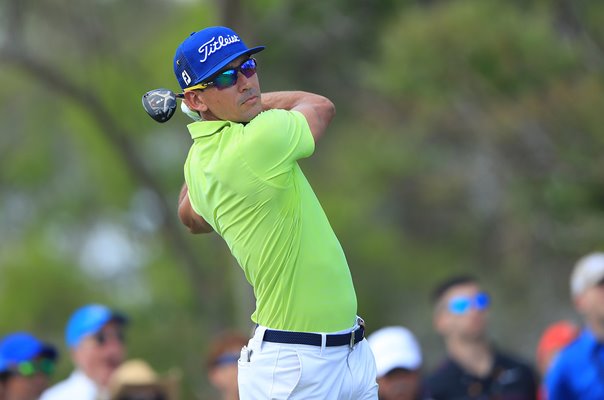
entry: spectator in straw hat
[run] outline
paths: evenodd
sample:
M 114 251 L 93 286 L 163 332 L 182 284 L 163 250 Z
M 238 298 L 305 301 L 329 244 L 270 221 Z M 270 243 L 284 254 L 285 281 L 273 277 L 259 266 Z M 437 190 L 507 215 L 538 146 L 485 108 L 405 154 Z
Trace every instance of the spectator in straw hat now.
M 114 373 L 111 378 L 109 384 L 110 400 L 178 400 L 180 378 L 178 373 L 173 371 L 165 376 L 160 376 L 157 372 L 153 370 L 149 364 L 140 359 L 133 359 L 123 363 Z
M 5 336 L 0 343 L 0 399 L 7 400 L 36 400 L 48 386 L 50 382 L 50 377 L 54 370 L 55 362 L 57 358 L 57 352 L 54 346 L 42 342 L 31 334 L 24 332 L 18 332 Z
M 549 370 L 546 379 L 546 395 L 549 400 L 599 400 L 604 399 L 604 253 L 600 252 L 586 255 L 575 264 L 570 281 L 571 294 L 573 299 L 575 308 L 583 318 L 585 327 L 576 340 L 564 349 L 560 353 Z
M 390 326 L 378 330 L 371 334 L 367 339 L 374 355 L 377 369 L 378 395 L 379 400 L 416 400 L 420 398 L 421 388 L 421 376 L 422 356 L 419 344 L 412 332 L 402 326 Z

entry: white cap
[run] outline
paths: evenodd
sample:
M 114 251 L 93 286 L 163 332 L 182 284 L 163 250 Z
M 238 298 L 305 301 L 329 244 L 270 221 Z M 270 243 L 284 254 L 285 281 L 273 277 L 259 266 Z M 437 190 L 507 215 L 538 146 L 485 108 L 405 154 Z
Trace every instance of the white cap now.
M 572 274 L 570 283 L 572 296 L 575 297 L 579 295 L 589 288 L 594 286 L 604 279 L 604 253 L 592 253 L 583 257 L 576 263 Z
M 421 366 L 422 358 L 420 347 L 414 335 L 408 329 L 398 326 L 393 326 L 380 329 L 371 334 L 367 339 L 370 347 L 374 355 L 377 369 L 377 377 L 379 378 L 396 368 L 402 368 L 410 370 L 417 370 Z

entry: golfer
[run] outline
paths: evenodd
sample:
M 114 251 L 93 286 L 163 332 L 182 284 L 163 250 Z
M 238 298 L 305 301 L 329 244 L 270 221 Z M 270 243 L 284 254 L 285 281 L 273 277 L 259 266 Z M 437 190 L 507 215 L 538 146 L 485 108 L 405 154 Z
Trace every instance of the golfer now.
M 179 218 L 193 233 L 216 232 L 224 239 L 253 287 L 256 299 L 256 309 L 251 318 L 257 325 L 254 335 L 240 353 L 238 380 L 241 399 L 377 399 L 376 369 L 372 353 L 364 337 L 363 321 L 357 317 L 357 299 L 344 253 L 312 189 L 298 165 L 298 160 L 311 156 L 317 140 L 323 135 L 335 113 L 334 103 L 322 96 L 301 91 L 261 93 L 254 54 L 262 51 L 264 46 L 248 48 L 234 31 L 225 27 L 211 27 L 192 34 L 177 48 L 174 60 L 174 73 L 184 93 L 184 104 L 202 119 L 188 126 L 193 142 L 184 167 L 185 181 L 179 200 Z

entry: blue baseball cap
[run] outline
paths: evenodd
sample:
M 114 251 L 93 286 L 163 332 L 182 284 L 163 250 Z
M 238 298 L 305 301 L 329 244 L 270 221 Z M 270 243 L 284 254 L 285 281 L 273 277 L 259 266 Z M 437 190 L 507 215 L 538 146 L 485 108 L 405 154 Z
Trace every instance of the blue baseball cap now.
M 30 361 L 40 356 L 54 360 L 57 358 L 58 354 L 54 346 L 41 341 L 34 336 L 26 332 L 17 332 L 5 336 L 0 342 L 0 373 L 6 372 L 13 366 L 26 361 Z
M 173 63 L 174 73 L 182 89 L 196 85 L 206 80 L 237 58 L 243 55 L 250 55 L 261 51 L 266 47 L 260 46 L 248 48 L 236 33 L 230 28 L 219 26 L 205 28 L 199 32 L 194 32 L 177 48 Z
M 66 341 L 69 348 L 76 348 L 84 337 L 98 333 L 106 323 L 113 321 L 123 324 L 128 322 L 127 317 L 123 314 L 110 309 L 106 306 L 98 304 L 89 304 L 78 309 L 73 313 L 68 322 L 65 333 Z

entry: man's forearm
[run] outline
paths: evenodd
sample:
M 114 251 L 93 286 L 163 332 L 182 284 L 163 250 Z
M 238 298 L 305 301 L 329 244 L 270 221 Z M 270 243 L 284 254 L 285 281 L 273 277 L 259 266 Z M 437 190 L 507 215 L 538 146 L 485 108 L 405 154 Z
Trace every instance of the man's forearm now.
M 262 100 L 263 110 L 280 109 L 298 111 L 304 115 L 307 121 L 314 139 L 316 141 L 322 136 L 335 114 L 335 106 L 329 99 L 323 96 L 307 92 L 299 91 L 281 91 L 277 92 L 262 93 Z
M 278 91 L 276 92 L 262 93 L 261 97 L 263 108 L 264 110 L 277 109 L 281 109 L 290 110 L 295 107 L 306 102 L 312 102 L 324 98 L 322 96 L 307 92 L 301 91 Z

